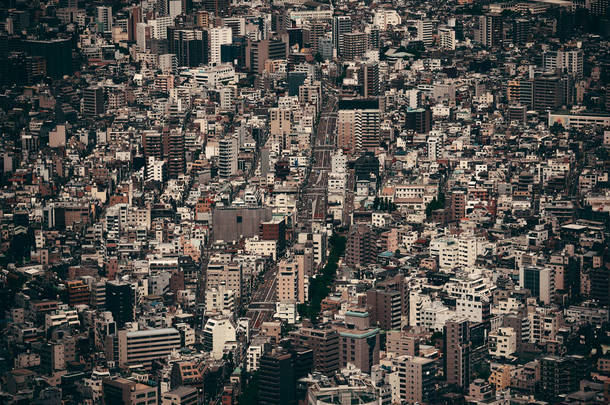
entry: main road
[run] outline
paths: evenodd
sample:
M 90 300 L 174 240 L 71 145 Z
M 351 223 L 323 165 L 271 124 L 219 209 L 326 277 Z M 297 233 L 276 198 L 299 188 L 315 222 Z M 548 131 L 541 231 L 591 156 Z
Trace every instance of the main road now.
M 335 148 L 335 130 L 337 118 L 336 110 L 337 104 L 337 99 L 331 91 L 326 91 L 331 88 L 327 86 L 323 90 L 323 103 L 318 123 L 314 131 L 312 142 L 312 166 L 306 179 L 297 203 L 298 217 L 298 226 L 302 229 L 310 231 L 312 221 L 324 222 L 326 217 L 328 205 L 327 196 L 328 174 L 331 169 L 331 155 Z M 278 266 L 276 261 L 265 271 L 262 281 L 252 295 L 246 316 L 250 319 L 250 328 L 259 328 L 263 322 L 271 320 L 275 310 Z

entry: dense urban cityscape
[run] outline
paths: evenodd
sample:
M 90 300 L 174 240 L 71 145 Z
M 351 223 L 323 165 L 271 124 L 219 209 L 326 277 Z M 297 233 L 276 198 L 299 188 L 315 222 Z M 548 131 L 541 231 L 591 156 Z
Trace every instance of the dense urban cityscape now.
M 610 20 L 609 0 L 364 0 L 2 0 L 0 12 L 0 404 L 214 405 L 567 404 L 609 404 L 610 400 Z

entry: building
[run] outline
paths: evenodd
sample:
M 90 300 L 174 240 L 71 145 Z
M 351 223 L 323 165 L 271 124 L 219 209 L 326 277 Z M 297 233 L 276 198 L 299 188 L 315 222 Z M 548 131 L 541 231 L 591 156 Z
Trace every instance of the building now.
M 224 137 L 219 140 L 219 155 L 218 172 L 219 176 L 226 178 L 236 175 L 238 170 L 239 139 L 235 134 L 231 134 Z
M 341 39 L 340 54 L 345 60 L 354 60 L 359 58 L 363 56 L 366 51 L 368 47 L 368 37 L 366 33 L 362 32 L 346 32 L 341 35 Z
M 552 268 L 526 267 L 521 267 L 519 274 L 519 283 L 521 288 L 528 289 L 534 297 L 537 297 L 541 303 L 550 304 L 554 296 L 555 290 L 555 275 Z
M 92 86 L 83 90 L 83 100 L 82 111 L 84 116 L 92 117 L 104 114 L 105 110 L 104 92 L 102 88 L 98 86 Z
M 439 47 L 446 50 L 455 50 L 456 44 L 456 38 L 454 30 L 446 27 L 442 27 L 438 29 L 439 43 Z
M 198 392 L 196 387 L 188 386 L 181 386 L 169 391 L 162 394 L 162 398 L 161 405 L 198 405 Z
M 339 101 L 339 108 L 337 122 L 337 147 L 341 148 L 349 154 L 356 152 L 379 147 L 380 143 L 380 116 L 379 103 L 378 99 L 344 99 Z
M 292 405 L 296 404 L 295 370 L 293 356 L 291 353 L 278 350 L 262 356 L 260 361 L 259 376 L 259 392 L 258 403 L 262 405 L 276 405 L 281 404 Z
M 433 33 L 434 26 L 432 21 L 427 19 L 421 19 L 416 22 L 417 34 L 417 40 L 422 41 L 425 46 L 428 47 L 432 45 L 434 40 Z
M 403 301 L 401 292 L 396 290 L 388 290 L 372 289 L 367 292 L 367 310 L 371 316 L 371 321 L 384 331 L 401 328 L 402 306 Z
M 123 283 L 115 280 L 106 282 L 105 299 L 106 310 L 112 313 L 113 318 L 119 328 L 122 328 L 126 322 L 132 322 L 135 318 L 136 292 L 132 285 L 128 283 Z
M 168 138 L 168 174 L 170 178 L 176 178 L 185 173 L 186 168 L 185 151 L 185 144 L 184 133 L 180 130 L 174 129 L 170 131 Z
M 580 113 L 558 112 L 550 112 L 549 110 L 548 121 L 549 128 L 555 124 L 560 124 L 566 129 L 574 128 L 577 129 L 584 129 L 590 127 L 606 127 L 610 126 L 610 114 Z
M 216 317 L 208 319 L 203 330 L 203 346 L 204 350 L 208 351 L 215 360 L 221 360 L 229 343 L 235 343 L 236 339 L 236 331 L 234 326 L 228 318 Z
M 487 47 L 492 47 L 500 45 L 503 39 L 503 27 L 502 16 L 498 14 L 487 14 L 479 16 L 478 21 L 478 27 L 475 32 L 475 42 L 478 42 Z
M 470 350 L 471 346 L 470 341 L 470 332 L 467 318 L 456 318 L 449 321 L 445 324 L 443 333 L 445 354 L 443 358 L 444 362 L 444 374 L 448 384 L 454 384 L 462 388 L 468 387 L 470 383 Z
M 296 345 L 302 347 L 307 347 L 313 351 L 314 363 L 314 369 L 319 372 L 327 376 L 333 376 L 339 369 L 339 335 L 335 329 L 325 327 L 320 329 L 311 327 L 303 327 L 296 331 L 291 333 L 291 337 L 294 339 Z
M 210 44 L 210 55 L 209 62 L 215 64 L 221 64 L 221 46 L 224 44 L 232 44 L 232 29 L 229 27 L 216 27 L 209 30 Z M 220 0 L 213 0 L 216 1 L 222 1 Z
M 372 232 L 369 226 L 365 225 L 361 225 L 352 228 L 348 234 L 345 257 L 345 264 L 352 266 L 362 266 L 376 262 L 376 256 L 377 254 L 375 242 Z
M 380 92 L 379 71 L 379 66 L 377 62 L 368 62 L 362 64 L 358 72 L 359 76 L 358 80 L 359 84 L 362 88 L 361 95 L 366 98 L 374 97 L 379 96 Z
M 340 368 L 346 367 L 349 362 L 365 373 L 370 373 L 371 367 L 379 363 L 379 328 L 338 328 L 340 346 L 339 347 Z M 347 312 L 351 315 L 350 311 Z M 364 314 L 368 317 L 368 314 Z
M 71 280 L 66 282 L 66 284 L 68 295 L 68 303 L 70 306 L 81 305 L 83 304 L 88 305 L 90 301 L 90 293 L 89 286 L 82 280 Z
M 112 15 L 112 7 L 106 6 L 98 6 L 96 10 L 97 10 L 97 23 L 98 29 L 102 32 L 111 32 L 113 24 Z
M 511 327 L 501 327 L 496 331 L 489 332 L 489 353 L 491 356 L 509 358 L 517 351 L 517 334 Z
M 396 367 L 398 375 L 398 390 L 400 403 L 433 403 L 435 398 L 436 386 L 436 360 L 414 356 L 405 356 L 396 357 L 393 362 Z
M 103 404 L 108 405 L 125 405 L 158 404 L 157 387 L 144 384 L 123 378 L 115 378 L 113 379 L 104 379 L 102 383 L 103 400 Z
M 288 55 L 288 42 L 278 38 L 269 38 L 258 41 L 249 41 L 246 50 L 246 67 L 252 71 L 261 74 L 265 71 L 265 65 L 268 60 L 286 60 Z
M 429 108 L 423 109 L 424 108 L 413 109 L 409 108 L 406 112 L 405 123 L 405 128 L 410 129 L 418 133 L 429 133 L 431 129 L 432 125 L 432 113 Z
M 174 351 L 180 349 L 181 345 L 181 336 L 179 331 L 174 328 L 161 328 L 159 329 L 151 329 L 136 331 L 119 330 L 116 335 L 107 337 L 106 350 L 107 359 L 113 358 L 118 363 L 119 367 L 123 367 L 135 365 L 140 365 L 146 368 L 150 368 L 154 360 L 163 358 L 169 355 Z
M 332 31 L 332 37 L 333 47 L 339 52 L 342 48 L 343 35 L 352 32 L 352 22 L 350 16 L 333 16 Z

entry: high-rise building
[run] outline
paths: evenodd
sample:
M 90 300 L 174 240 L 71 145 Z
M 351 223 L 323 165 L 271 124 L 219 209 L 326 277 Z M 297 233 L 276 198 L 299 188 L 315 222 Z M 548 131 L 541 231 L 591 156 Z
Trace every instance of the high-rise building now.
M 111 280 L 106 282 L 106 310 L 111 312 L 114 320 L 119 328 L 123 327 L 125 323 L 134 321 L 135 317 L 135 310 L 136 292 L 131 284 Z
M 423 42 L 426 47 L 431 46 L 434 40 L 433 36 L 433 32 L 434 26 L 432 21 L 427 19 L 422 19 L 417 21 L 416 26 L 417 30 L 418 40 Z
M 584 372 L 579 366 L 577 359 L 570 357 L 546 356 L 541 359 L 540 364 L 540 379 L 542 395 L 546 400 L 553 401 L 558 401 L 560 395 L 563 394 L 573 392 L 578 390 L 580 380 L 579 375 Z
M 368 47 L 368 37 L 366 33 L 362 32 L 348 32 L 341 35 L 340 54 L 344 59 L 349 60 L 354 60 L 363 56 L 366 51 Z
M 372 366 L 379 364 L 379 329 L 366 327 L 355 327 L 351 326 L 348 328 L 338 328 L 339 340 L 340 344 L 339 349 L 340 368 L 346 367 L 349 362 L 365 373 L 370 373 Z M 352 311 L 347 311 L 346 315 L 353 315 Z M 356 313 L 356 316 L 361 316 L 361 313 Z M 363 316 L 369 316 L 364 312 Z
M 90 299 L 90 295 L 89 286 L 82 280 L 70 280 L 66 282 L 68 297 L 68 302 L 70 306 L 85 304 L 89 304 Z
M 275 38 L 271 38 L 258 41 L 249 41 L 246 51 L 246 67 L 252 71 L 260 74 L 265 71 L 265 62 L 268 60 L 283 60 L 287 58 L 288 52 L 288 43 L 281 39 Z
M 219 176 L 226 178 L 237 174 L 238 166 L 239 141 L 237 136 L 233 134 L 226 136 L 219 140 Z
M 259 375 L 259 382 L 260 386 L 259 391 L 258 403 L 262 405 L 274 405 L 283 404 L 292 405 L 296 404 L 295 371 L 293 355 L 285 351 L 279 350 L 274 350 L 273 352 L 263 355 L 260 360 Z
M 201 3 L 203 3 L 203 7 L 205 11 L 212 12 L 216 16 L 225 16 L 228 14 L 230 6 L 230 0 L 205 0 Z
M 172 129 L 168 136 L 168 174 L 170 178 L 176 178 L 185 172 L 186 167 L 185 156 L 185 145 L 184 132 L 179 129 Z
M 290 108 L 280 108 L 278 107 L 269 109 L 270 129 L 270 136 L 272 140 L 279 143 L 281 149 L 286 148 L 288 135 L 291 133 L 292 123 L 291 119 L 292 115 Z
M 470 346 L 470 332 L 468 320 L 464 318 L 454 318 L 445 323 L 443 335 L 445 353 L 444 358 L 444 374 L 448 384 L 454 384 L 462 388 L 468 387 L 470 383 Z
M 226 44 L 232 44 L 232 29 L 229 27 L 217 27 L 210 29 L 209 33 L 210 39 L 210 57 L 209 59 L 210 63 L 214 63 L 219 64 L 221 61 L 221 45 Z
M 344 99 L 339 102 L 339 108 L 337 122 L 337 146 L 347 152 L 352 154 L 356 152 L 375 148 L 379 146 L 380 142 L 379 136 L 380 132 L 380 120 L 379 99 Z
M 103 380 L 102 384 L 103 404 L 106 405 L 132 405 L 141 404 L 144 398 L 144 403 L 149 404 L 157 404 L 157 387 L 140 383 L 123 378 L 116 378 L 112 379 L 108 378 Z
M 523 18 L 518 18 L 513 21 L 512 28 L 512 40 L 514 44 L 520 45 L 526 43 L 529 39 L 530 32 L 531 28 L 531 24 L 530 20 Z
M 315 328 L 304 327 L 290 334 L 294 339 L 297 346 L 307 347 L 313 351 L 314 359 L 314 366 L 315 370 L 325 375 L 330 376 L 334 375 L 339 369 L 339 336 L 336 330 L 331 328 Z
M 433 403 L 435 398 L 436 386 L 436 368 L 437 370 L 436 360 L 422 357 L 404 355 L 398 357 L 394 360 L 398 373 L 398 388 L 399 398 L 401 403 Z
M 128 27 L 128 42 L 135 42 L 137 38 L 137 24 L 142 22 L 142 10 L 140 6 L 134 6 L 129 8 Z
M 528 267 L 523 267 L 520 269 L 519 282 L 521 288 L 527 289 L 531 292 L 532 296 L 537 297 L 541 303 L 547 304 L 551 304 L 555 291 L 555 275 L 552 268 Z
M 209 59 L 209 50 L 210 52 L 208 31 L 200 29 L 189 30 L 183 29 L 177 29 L 173 27 L 168 27 L 168 45 L 169 53 L 176 55 L 179 66 L 185 66 L 194 67 L 207 64 Z
M 439 41 L 439 47 L 443 49 L 450 50 L 455 50 L 456 44 L 456 37 L 455 32 L 453 29 L 446 27 L 442 27 L 438 29 Z
M 426 133 L 430 132 L 432 125 L 432 111 L 428 108 L 409 109 L 406 110 L 405 124 L 405 128 L 410 129 L 418 133 Z
M 400 329 L 401 323 L 401 319 L 403 310 L 402 305 L 403 301 L 401 292 L 396 290 L 390 290 L 372 289 L 367 291 L 367 309 L 371 317 L 371 321 L 379 327 L 384 330 Z
M 96 10 L 97 10 L 97 21 L 98 27 L 101 32 L 108 32 L 112 30 L 112 7 L 108 6 L 98 6 Z
M 102 88 L 98 86 L 91 86 L 83 90 L 83 115 L 88 116 L 95 116 L 100 115 L 104 113 L 104 93 Z
M 368 264 L 375 263 L 377 255 L 375 241 L 370 227 L 366 225 L 361 225 L 352 228 L 348 235 L 346 248 L 345 261 L 347 265 L 354 266 L 362 266 Z
M 475 32 L 475 42 L 478 42 L 487 47 L 493 47 L 501 44 L 503 37 L 503 27 L 502 16 L 498 14 L 487 14 L 479 16 L 478 23 L 478 27 Z
M 379 66 L 377 62 L 368 62 L 361 65 L 359 72 L 359 83 L 362 87 L 361 95 L 366 98 L 379 96 L 380 92 L 379 71 Z
M 555 110 L 563 104 L 563 98 L 564 92 L 561 80 L 558 76 L 546 75 L 541 75 L 543 76 L 536 77 L 533 82 L 533 108 L 538 111 Z
M 467 194 L 465 190 L 456 189 L 451 191 L 450 199 L 449 220 L 452 221 L 456 221 L 461 219 L 465 217 L 466 213 L 466 208 Z
M 332 36 L 333 46 L 337 51 L 338 54 L 342 48 L 342 38 L 344 34 L 352 32 L 352 22 L 350 16 L 336 16 L 333 18 L 332 29 Z

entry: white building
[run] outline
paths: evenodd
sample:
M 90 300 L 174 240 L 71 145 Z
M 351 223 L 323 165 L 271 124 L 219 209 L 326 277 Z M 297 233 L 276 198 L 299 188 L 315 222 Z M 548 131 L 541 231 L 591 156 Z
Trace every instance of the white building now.
M 387 30 L 389 26 L 395 26 L 400 25 L 401 21 L 400 16 L 396 10 L 392 9 L 380 9 L 375 11 L 373 23 L 379 30 L 383 31 Z
M 210 63 L 215 64 L 219 64 L 221 61 L 221 45 L 226 44 L 232 44 L 232 29 L 229 27 L 215 27 L 210 30 Z
M 510 358 L 512 354 L 517 351 L 517 335 L 513 328 L 507 327 L 501 327 L 496 331 L 489 333 L 489 355 L 496 357 L 501 357 Z
M 217 317 L 208 319 L 203 331 L 203 344 L 204 350 L 209 351 L 212 357 L 216 360 L 222 359 L 226 347 L 232 345 L 236 340 L 236 329 L 229 319 L 225 318 Z
M 439 43 L 439 47 L 443 49 L 451 50 L 455 50 L 456 44 L 455 30 L 445 27 L 443 27 L 438 30 Z
M 237 174 L 238 166 L 239 140 L 235 134 L 231 134 L 226 136 L 219 140 L 219 176 L 226 178 Z

